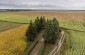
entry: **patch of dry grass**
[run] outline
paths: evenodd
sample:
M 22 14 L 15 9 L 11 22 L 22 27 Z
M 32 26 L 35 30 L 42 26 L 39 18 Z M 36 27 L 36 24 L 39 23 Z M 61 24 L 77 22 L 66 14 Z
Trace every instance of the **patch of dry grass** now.
M 18 27 L 17 27 L 13 29 L 8 30 L 0 33 L 0 55 L 22 55 L 22 54 L 24 51 L 26 47 L 26 37 L 24 35 L 28 25 L 23 25 Z

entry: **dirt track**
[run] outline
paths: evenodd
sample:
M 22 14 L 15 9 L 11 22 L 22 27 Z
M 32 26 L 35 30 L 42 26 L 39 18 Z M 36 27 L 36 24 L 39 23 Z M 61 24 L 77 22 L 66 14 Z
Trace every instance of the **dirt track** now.
M 37 45 L 36 45 L 30 54 L 31 55 L 38 55 L 40 53 L 38 53 L 40 49 L 44 42 L 43 43 L 44 39 L 43 41 L 42 38 L 43 40 L 42 35 L 44 31 L 41 31 L 39 34 L 37 39 L 38 41 Z

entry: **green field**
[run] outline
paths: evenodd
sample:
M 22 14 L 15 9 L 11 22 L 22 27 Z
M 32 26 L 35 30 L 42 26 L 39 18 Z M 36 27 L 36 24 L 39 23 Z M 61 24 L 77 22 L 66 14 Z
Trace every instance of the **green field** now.
M 10 14 L 0 14 L 0 20 L 8 21 L 21 23 L 29 23 L 29 21 L 34 19 L 34 17 L 32 16 L 18 15 Z
M 66 37 L 66 44 L 68 44 L 64 47 L 67 47 L 65 53 L 67 55 L 85 55 L 85 28 L 82 23 L 83 22 L 79 20 L 75 20 L 65 19 L 58 18 L 58 20 L 60 24 L 60 26 L 64 28 L 64 30 L 66 30 L 68 35 Z M 37 17 L 30 16 L 20 15 L 16 15 L 12 14 L 14 15 L 10 14 L 0 14 L 0 20 L 9 21 L 13 22 L 17 22 L 21 23 L 19 22 L 24 23 L 29 23 L 30 20 L 33 20 Z M 46 50 L 47 49 L 51 49 L 48 47 L 49 48 L 46 47 L 45 51 L 46 51 L 47 54 L 48 50 Z
M 68 39 L 67 41 L 68 45 L 67 46 L 68 48 L 66 53 L 68 54 L 66 55 L 85 55 L 85 32 L 76 31 L 68 30 L 69 32 L 70 42 Z M 70 44 L 69 45 L 69 43 L 70 43 Z
M 68 50 L 65 51 L 65 55 L 85 55 L 85 40 L 84 42 L 85 38 L 85 28 L 82 23 L 82 21 L 72 21 L 70 20 L 66 23 L 63 23 L 63 26 L 65 24 L 65 26 L 62 27 L 64 27 L 67 32 L 68 35 L 66 37 L 66 43 L 65 48 Z M 61 24 L 61 26 L 62 26 L 62 25 Z

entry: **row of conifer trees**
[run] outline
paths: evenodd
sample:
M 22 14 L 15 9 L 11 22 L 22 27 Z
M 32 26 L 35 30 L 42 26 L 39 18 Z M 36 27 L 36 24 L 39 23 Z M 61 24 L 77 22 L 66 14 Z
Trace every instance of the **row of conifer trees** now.
M 38 33 L 42 30 L 44 30 L 43 37 L 45 41 L 46 42 L 51 43 L 55 43 L 56 39 L 58 39 L 60 31 L 61 31 L 59 25 L 59 24 L 56 18 L 49 19 L 45 19 L 47 18 L 40 16 L 42 17 L 37 17 L 37 20 L 36 18 L 34 22 L 30 21 L 29 26 L 26 32 L 27 39 L 31 41 L 34 41 L 37 36 Z

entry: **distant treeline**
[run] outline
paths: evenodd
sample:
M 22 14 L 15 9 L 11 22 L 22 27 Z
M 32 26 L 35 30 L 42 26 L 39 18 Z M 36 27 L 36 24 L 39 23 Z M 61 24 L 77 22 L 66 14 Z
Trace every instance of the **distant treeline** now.
M 16 11 L 32 11 L 32 9 L 0 9 L 0 12 L 6 12 L 11 11 L 9 12 Z
M 72 12 L 77 11 L 85 11 L 85 10 L 55 10 L 43 9 L 0 9 L 0 12 L 5 12 L 10 11 L 8 12 L 17 11 L 69 11 L 67 12 L 72 11 L 70 12 L 74 11 Z

